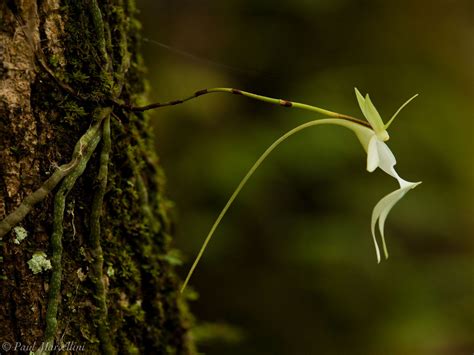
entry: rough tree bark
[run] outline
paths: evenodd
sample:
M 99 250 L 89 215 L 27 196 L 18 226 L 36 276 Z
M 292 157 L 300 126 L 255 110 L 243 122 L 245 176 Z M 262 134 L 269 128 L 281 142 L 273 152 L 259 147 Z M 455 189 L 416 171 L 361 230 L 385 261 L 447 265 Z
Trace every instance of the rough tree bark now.
M 184 301 L 179 297 L 178 284 L 168 252 L 170 238 L 169 204 L 163 194 L 164 182 L 160 167 L 151 145 L 146 115 L 131 112 L 124 107 L 144 100 L 143 65 L 139 52 L 140 34 L 133 0 L 1 0 L 0 5 L 0 220 L 11 213 L 24 201 L 31 210 L 13 229 L 3 236 L 0 263 L 0 344 L 39 348 L 42 343 L 58 346 L 82 346 L 86 353 L 135 353 L 186 354 L 195 352 L 188 330 L 192 321 Z M 32 207 L 32 195 L 48 178 L 60 176 L 59 182 L 46 197 Z M 36 274 L 30 261 L 35 254 L 45 256 L 52 264 Z M 93 132 L 94 138 L 77 143 L 86 132 Z M 26 232 L 26 238 L 21 241 L 18 235 Z

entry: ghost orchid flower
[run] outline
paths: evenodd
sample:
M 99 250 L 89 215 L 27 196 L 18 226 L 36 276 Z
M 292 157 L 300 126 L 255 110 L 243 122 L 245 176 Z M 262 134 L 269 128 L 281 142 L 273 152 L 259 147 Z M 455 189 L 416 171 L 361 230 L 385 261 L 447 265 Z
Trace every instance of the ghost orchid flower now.
M 184 290 L 216 229 L 237 196 L 250 178 L 272 151 L 284 141 L 296 133 L 311 127 L 321 125 L 338 125 L 352 130 L 356 135 L 367 153 L 367 169 L 370 173 L 378 167 L 396 179 L 400 183 L 400 188 L 381 199 L 373 209 L 371 226 L 378 262 L 380 262 L 380 253 L 375 234 L 375 226 L 378 219 L 385 256 L 388 257 L 387 249 L 385 245 L 383 228 L 387 215 L 394 205 L 411 189 L 420 184 L 408 182 L 400 178 L 394 168 L 396 161 L 393 154 L 385 143 L 390 138 L 386 130 L 398 114 L 417 94 L 403 104 L 385 125 L 368 95 L 364 98 L 356 88 L 355 92 L 362 112 L 369 123 L 354 118 L 312 106 L 304 104 L 269 98 L 234 89 L 216 88 L 205 92 L 227 92 L 236 93 L 264 101 L 281 105 L 287 107 L 296 107 L 323 114 L 332 118 L 318 119 L 304 123 L 287 132 L 271 144 L 257 160 L 237 186 L 212 226 L 199 251 L 191 267 L 181 288 L 181 293 Z M 193 95 L 182 102 L 203 94 L 198 91 L 199 95 Z
M 415 95 L 405 102 L 394 114 L 387 124 L 384 124 L 378 112 L 367 94 L 365 99 L 360 93 L 356 87 L 355 90 L 356 95 L 361 111 L 371 126 L 373 130 L 358 130 L 359 132 L 355 132 L 367 153 L 367 171 L 372 172 L 378 167 L 398 181 L 400 188 L 384 197 L 377 203 L 372 212 L 371 225 L 371 230 L 376 252 L 378 262 L 380 262 L 380 252 L 375 234 L 375 226 L 378 222 L 385 258 L 388 258 L 388 253 L 385 241 L 384 232 L 384 226 L 387 215 L 396 203 L 410 190 L 414 188 L 422 182 L 411 183 L 401 178 L 395 170 L 396 160 L 393 154 L 385 142 L 390 138 L 386 130 L 401 110 L 412 100 L 418 95 Z

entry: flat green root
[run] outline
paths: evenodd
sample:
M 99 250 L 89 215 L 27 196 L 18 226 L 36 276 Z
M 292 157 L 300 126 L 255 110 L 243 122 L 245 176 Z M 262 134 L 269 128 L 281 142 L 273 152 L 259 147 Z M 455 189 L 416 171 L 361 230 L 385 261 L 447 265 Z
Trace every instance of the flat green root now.
M 110 114 L 110 109 L 103 109 L 99 111 L 96 122 L 93 127 L 97 127 L 89 133 L 90 137 L 89 144 L 85 146 L 81 145 L 80 153 L 77 164 L 73 167 L 69 175 L 64 178 L 55 196 L 54 202 L 53 223 L 53 232 L 51 238 L 51 243 L 52 255 L 51 260 L 53 268 L 49 287 L 48 302 L 46 314 L 46 327 L 43 344 L 43 350 L 38 353 L 43 354 L 49 354 L 51 348 L 54 343 L 54 339 L 57 329 L 57 316 L 60 300 L 62 269 L 61 261 L 62 259 L 62 241 L 64 214 L 66 197 L 75 184 L 77 180 L 83 173 L 93 152 L 94 152 L 101 138 L 100 126 L 103 119 L 106 115 Z
M 112 343 L 109 331 L 107 317 L 108 317 L 106 289 L 103 280 L 103 267 L 104 259 L 101 244 L 101 228 L 100 221 L 102 214 L 104 196 L 106 191 L 107 185 L 109 156 L 111 148 L 110 127 L 110 117 L 107 117 L 104 122 L 103 129 L 103 144 L 100 157 L 100 165 L 97 180 L 98 187 L 93 199 L 91 211 L 90 232 L 91 251 L 94 259 L 92 266 L 93 277 L 92 278 L 96 291 L 95 296 L 98 308 L 97 320 L 98 326 L 98 337 L 100 341 L 103 354 L 115 354 L 116 351 Z
M 101 123 L 107 112 L 110 112 L 110 108 L 105 108 L 98 114 L 98 118 L 95 122 L 79 140 L 76 144 L 73 152 L 71 161 L 57 168 L 50 178 L 45 181 L 42 186 L 26 197 L 18 207 L 4 218 L 0 223 L 0 239 L 8 233 L 13 227 L 24 219 L 36 204 L 42 201 L 57 185 L 62 179 L 72 173 L 81 160 L 85 150 L 91 143 L 92 139 L 94 139 L 100 131 Z

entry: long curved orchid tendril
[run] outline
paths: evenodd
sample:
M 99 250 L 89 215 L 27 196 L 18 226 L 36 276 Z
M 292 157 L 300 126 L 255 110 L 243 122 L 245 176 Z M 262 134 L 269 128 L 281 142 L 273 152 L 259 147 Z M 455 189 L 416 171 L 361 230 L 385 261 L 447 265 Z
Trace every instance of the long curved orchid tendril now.
M 226 213 L 244 186 L 257 169 L 275 148 L 288 138 L 296 133 L 313 126 L 325 124 L 331 124 L 343 126 L 353 130 L 354 122 L 349 122 L 344 119 L 325 118 L 311 121 L 298 126 L 289 131 L 272 143 L 257 160 L 241 181 L 229 199 L 217 218 L 207 236 L 200 250 L 191 267 L 181 288 L 181 293 L 184 291 L 192 275 L 204 252 L 215 231 Z

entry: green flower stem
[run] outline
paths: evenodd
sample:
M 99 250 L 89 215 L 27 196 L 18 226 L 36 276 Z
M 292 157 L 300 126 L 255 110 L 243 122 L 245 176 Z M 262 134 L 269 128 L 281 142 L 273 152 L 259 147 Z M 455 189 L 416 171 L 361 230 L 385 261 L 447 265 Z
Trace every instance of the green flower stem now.
M 347 128 L 352 129 L 353 124 L 344 119 L 334 119 L 331 118 L 327 119 L 320 119 L 311 121 L 296 127 L 289 131 L 272 143 L 258 159 L 240 182 L 220 213 L 210 230 L 200 250 L 191 267 L 181 288 L 181 292 L 184 291 L 195 269 L 215 231 L 228 210 L 238 195 L 249 179 L 255 172 L 262 163 L 275 148 L 291 136 L 300 131 L 313 126 L 325 124 L 331 124 L 343 126 Z
M 177 105 L 206 94 L 215 93 L 227 93 L 245 96 L 257 100 L 281 106 L 291 108 L 289 107 L 297 108 L 325 115 L 326 116 L 334 118 L 341 118 L 357 122 L 362 124 L 368 126 L 367 122 L 357 119 L 353 117 L 331 111 L 314 106 L 286 100 L 273 98 L 255 94 L 237 89 L 229 88 L 211 88 L 198 91 L 191 95 L 185 98 L 162 103 L 156 103 L 139 107 L 125 107 L 133 111 L 144 111 L 161 107 Z

